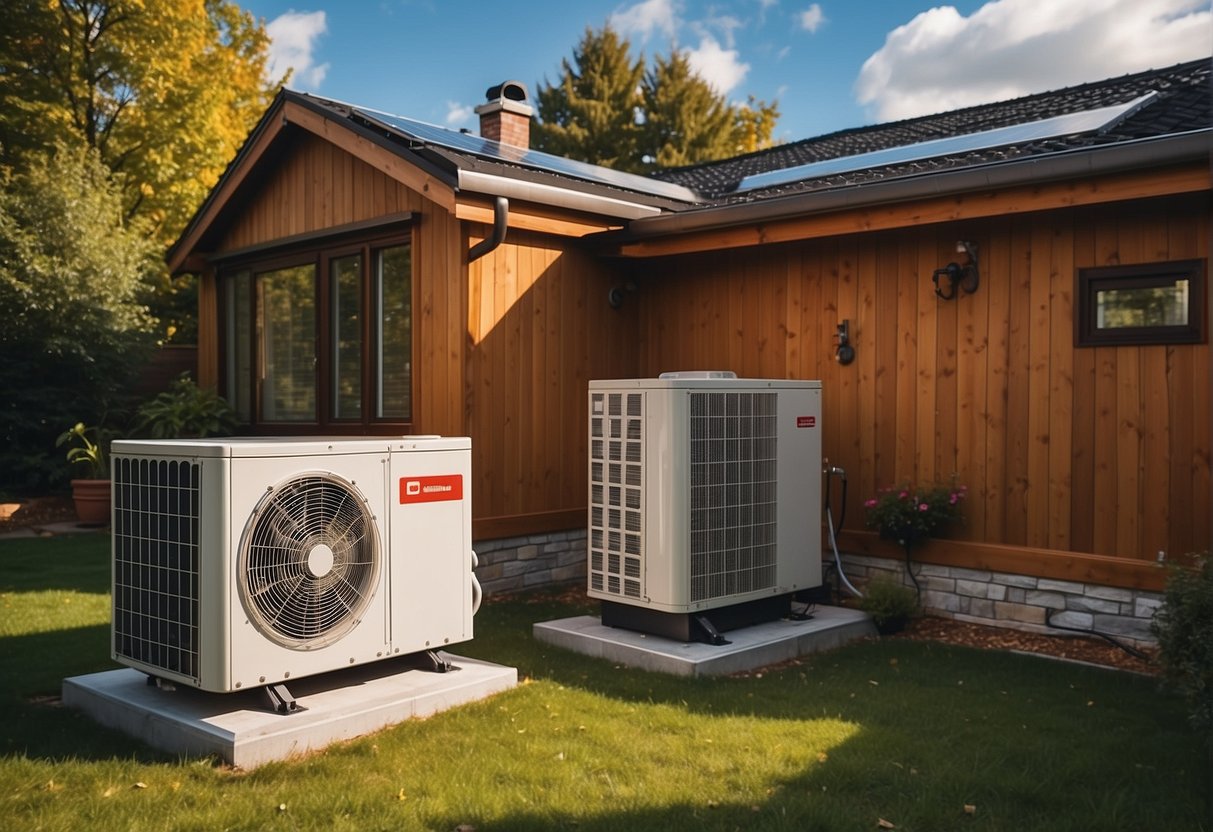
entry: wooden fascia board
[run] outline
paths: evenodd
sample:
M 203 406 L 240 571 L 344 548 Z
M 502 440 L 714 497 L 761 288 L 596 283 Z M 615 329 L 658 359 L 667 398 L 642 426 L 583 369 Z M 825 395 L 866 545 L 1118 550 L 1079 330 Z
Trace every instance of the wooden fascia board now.
M 450 212 L 455 211 L 455 193 L 451 186 L 427 173 L 392 151 L 377 144 L 351 130 L 342 120 L 329 117 L 309 109 L 295 102 L 287 101 L 284 107 L 284 120 L 307 130 L 373 167 L 396 181 L 417 192 Z
M 956 194 L 919 200 L 826 212 L 783 220 L 685 233 L 629 243 L 621 246 L 620 254 L 632 257 L 652 257 L 753 246 L 997 216 L 1206 191 L 1213 187 L 1213 176 L 1207 163 L 1154 169 L 1080 180 Z
M 167 263 L 171 273 L 176 274 L 185 271 L 193 271 L 200 262 L 196 249 L 199 243 L 248 177 L 268 148 L 278 137 L 287 122 L 272 109 L 264 118 L 260 129 L 242 152 L 235 165 L 225 173 L 197 216 L 192 220 L 186 231 L 170 251 L 170 257 Z
M 620 223 L 569 215 L 560 215 L 537 208 L 532 205 L 511 202 L 508 217 L 508 226 L 512 228 L 569 237 L 582 237 L 592 234 L 622 228 Z M 460 197 L 456 204 L 455 215 L 457 219 L 491 226 L 494 222 L 494 210 L 492 204 L 488 202 Z

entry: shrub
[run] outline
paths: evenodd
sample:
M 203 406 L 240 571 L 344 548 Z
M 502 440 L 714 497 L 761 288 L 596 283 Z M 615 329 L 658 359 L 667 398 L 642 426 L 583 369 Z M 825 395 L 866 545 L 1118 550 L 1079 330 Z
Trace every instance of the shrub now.
M 210 436 L 231 434 L 238 422 L 236 413 L 224 399 L 212 390 L 200 388 L 186 372 L 174 381 L 169 389 L 139 407 L 135 432 L 153 438 L 200 438 Z
M 1193 568 L 1173 567 L 1166 585 L 1163 603 L 1151 623 L 1151 629 L 1159 643 L 1159 658 L 1167 678 L 1187 700 L 1191 722 L 1194 727 L 1207 733 L 1213 741 L 1213 562 L 1207 553 L 1198 559 Z
M 869 581 L 859 604 L 860 608 L 870 616 L 880 632 L 894 632 L 901 629 L 907 619 L 917 613 L 917 597 L 914 590 L 887 577 L 879 576 Z

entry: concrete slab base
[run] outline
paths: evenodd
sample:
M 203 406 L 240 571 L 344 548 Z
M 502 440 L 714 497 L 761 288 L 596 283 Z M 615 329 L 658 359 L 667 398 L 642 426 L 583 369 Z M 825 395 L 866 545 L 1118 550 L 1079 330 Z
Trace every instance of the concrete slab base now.
M 268 710 L 260 690 L 223 694 L 209 693 L 181 685 L 170 691 L 147 685 L 145 675 L 133 669 L 114 670 L 65 679 L 62 688 L 63 704 L 83 711 L 97 721 L 135 737 L 160 750 L 183 755 L 215 755 L 229 763 L 246 769 L 319 749 L 337 741 L 351 739 L 412 718 L 423 717 L 511 688 L 517 684 L 517 669 L 443 653 L 459 671 L 436 673 L 413 669 L 404 670 L 388 661 L 290 681 L 289 689 L 304 710 L 285 715 Z
M 718 646 L 693 642 L 687 643 L 632 631 L 604 626 L 596 616 L 583 616 L 533 624 L 533 635 L 539 641 L 587 655 L 642 669 L 682 676 L 728 675 L 774 664 L 811 653 L 835 648 L 857 638 L 877 635 L 870 618 L 861 611 L 838 607 L 817 606 L 812 618 L 802 621 L 778 620 L 722 633 L 732 643 Z

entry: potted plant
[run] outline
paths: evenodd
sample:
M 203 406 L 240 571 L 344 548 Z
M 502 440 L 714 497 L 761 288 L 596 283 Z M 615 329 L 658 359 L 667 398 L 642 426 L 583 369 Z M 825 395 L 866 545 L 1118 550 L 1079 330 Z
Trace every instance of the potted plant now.
M 859 602 L 859 607 L 871 617 L 879 633 L 887 635 L 901 631 L 912 616 L 916 613 L 918 608 L 916 594 L 912 589 L 885 576 L 878 576 L 868 582 L 863 595 Z
M 895 541 L 905 550 L 908 559 L 911 547 L 927 540 L 960 516 L 960 505 L 968 493 L 965 486 L 923 488 L 906 485 L 881 490 L 876 497 L 865 501 L 866 525 L 877 530 L 881 538 Z
M 85 476 L 71 480 L 76 513 L 81 525 L 105 526 L 110 522 L 111 488 L 109 461 L 105 446 L 106 438 L 99 427 L 86 427 L 82 421 L 57 438 L 56 447 L 70 444 L 66 456 L 69 464 L 84 472 Z

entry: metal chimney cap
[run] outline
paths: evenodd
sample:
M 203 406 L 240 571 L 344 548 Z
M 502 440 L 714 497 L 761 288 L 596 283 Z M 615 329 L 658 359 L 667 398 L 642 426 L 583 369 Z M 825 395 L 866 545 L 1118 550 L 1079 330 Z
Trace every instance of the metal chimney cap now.
M 486 101 L 506 100 L 518 102 L 527 102 L 529 97 L 525 84 L 516 80 L 508 80 L 491 87 L 486 92 Z

